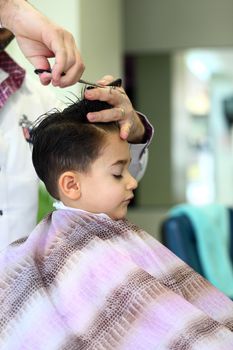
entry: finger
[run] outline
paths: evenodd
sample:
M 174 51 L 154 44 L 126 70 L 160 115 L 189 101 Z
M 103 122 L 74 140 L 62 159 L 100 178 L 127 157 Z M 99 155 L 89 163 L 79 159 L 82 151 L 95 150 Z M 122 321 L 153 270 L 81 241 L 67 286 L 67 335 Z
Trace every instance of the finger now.
M 53 79 L 53 85 L 56 86 L 64 87 L 69 86 L 74 84 L 79 80 L 83 73 L 85 69 L 85 67 L 81 57 L 77 52 L 74 60 L 69 59 L 64 70 L 65 74 L 64 76 L 62 75 L 59 76 L 61 69 L 57 70 L 57 64 L 53 67 L 55 68 L 57 73 L 56 80 Z
M 59 84 L 60 79 L 61 75 L 65 70 L 67 57 L 67 50 L 64 38 L 64 34 L 61 28 L 56 28 L 54 29 L 53 30 L 53 36 L 50 41 L 51 45 L 51 49 L 54 54 L 55 60 L 55 62 L 52 68 L 52 72 L 53 84 Z
M 17 42 L 21 50 L 32 65 L 37 69 L 50 69 L 50 64 L 48 60 L 48 58 L 53 57 L 55 57 L 54 56 L 53 52 L 46 47 L 42 43 L 36 42 L 26 38 L 16 38 Z
M 60 87 L 64 87 L 72 85 L 78 82 L 83 73 L 85 69 L 84 63 L 83 62 L 80 55 L 78 57 L 72 67 L 69 68 L 64 77 L 62 76 L 60 80 Z
M 123 140 L 127 140 L 128 137 L 130 133 L 131 127 L 131 123 L 129 122 L 122 122 L 124 123 L 120 123 L 120 136 Z
M 118 108 L 112 108 L 104 110 L 97 112 L 89 112 L 87 115 L 88 120 L 91 122 L 101 122 L 122 121 L 122 113 L 120 109 Z
M 112 105 L 115 106 L 122 104 L 123 98 L 123 96 L 119 90 L 119 88 L 105 87 L 107 88 L 103 88 L 87 89 L 85 92 L 85 98 L 89 100 L 98 100 L 107 102 Z
M 97 81 L 97 84 L 104 85 L 106 85 L 110 83 L 116 79 L 111 75 L 105 75 L 105 76 L 101 78 L 101 79 Z
M 39 75 L 40 81 L 43 85 L 47 86 L 45 85 L 49 85 L 52 79 L 52 74 L 50 73 L 46 73 L 48 72 L 40 74 Z
M 50 70 L 50 66 L 49 62 L 46 58 L 42 56 L 43 57 L 37 56 L 39 57 L 33 57 L 30 61 L 36 68 L 40 67 L 40 69 L 45 70 Z M 48 85 L 51 82 L 52 78 L 52 74 L 47 72 L 44 72 L 38 75 L 41 83 L 44 85 Z
M 42 55 L 39 55 L 35 56 L 31 56 L 33 57 L 27 56 L 27 58 L 32 65 L 37 69 L 40 68 L 40 69 L 49 70 L 50 68 L 50 64 L 48 58 L 49 56 L 45 55 L 47 56 Z
M 52 70 L 52 75 L 53 77 L 52 82 L 54 86 L 65 87 L 69 85 L 72 85 L 78 81 L 82 74 L 85 68 L 80 54 L 76 46 L 73 36 L 68 32 L 62 31 L 58 41 L 53 49 L 56 58 L 55 63 Z M 64 76 L 62 75 L 63 71 L 65 74 Z

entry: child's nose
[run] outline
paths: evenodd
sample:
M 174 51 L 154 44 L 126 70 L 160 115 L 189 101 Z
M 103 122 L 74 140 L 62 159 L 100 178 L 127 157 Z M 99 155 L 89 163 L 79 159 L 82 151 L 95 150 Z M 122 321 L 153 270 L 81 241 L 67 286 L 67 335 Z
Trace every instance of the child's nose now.
M 136 179 L 130 174 L 129 173 L 129 177 L 127 187 L 128 190 L 132 190 L 132 191 L 136 189 L 138 185 L 138 183 Z

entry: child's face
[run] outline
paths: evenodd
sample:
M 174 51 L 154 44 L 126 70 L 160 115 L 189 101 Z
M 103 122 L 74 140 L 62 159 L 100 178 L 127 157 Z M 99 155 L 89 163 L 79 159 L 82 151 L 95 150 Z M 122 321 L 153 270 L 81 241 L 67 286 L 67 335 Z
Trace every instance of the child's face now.
M 80 209 L 86 210 L 95 213 L 105 213 L 114 220 L 122 219 L 127 215 L 127 208 L 133 196 L 133 191 L 137 186 L 137 182 L 131 175 L 128 170 L 131 159 L 129 146 L 127 142 L 120 139 L 119 134 L 116 132 L 108 135 L 106 144 L 103 149 L 101 155 L 93 164 L 89 172 L 85 174 L 81 174 L 81 197 L 78 204 Z

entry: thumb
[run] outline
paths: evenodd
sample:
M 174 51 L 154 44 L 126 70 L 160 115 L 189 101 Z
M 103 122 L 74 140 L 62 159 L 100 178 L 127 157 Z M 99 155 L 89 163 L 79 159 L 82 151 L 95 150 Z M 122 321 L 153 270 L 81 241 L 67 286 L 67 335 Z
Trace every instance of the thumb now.
M 123 122 L 125 123 L 120 123 L 120 135 L 121 139 L 126 140 L 127 140 L 128 137 L 130 132 L 131 126 L 132 125 L 128 122 Z

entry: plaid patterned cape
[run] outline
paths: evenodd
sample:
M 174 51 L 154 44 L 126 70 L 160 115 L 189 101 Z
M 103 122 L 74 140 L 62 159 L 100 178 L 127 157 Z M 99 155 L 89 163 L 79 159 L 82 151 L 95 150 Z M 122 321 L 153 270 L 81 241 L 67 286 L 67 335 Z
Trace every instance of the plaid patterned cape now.
M 178 350 L 233 350 L 233 303 L 152 237 L 127 221 L 113 221 L 107 218 L 88 213 L 78 214 L 72 210 L 57 210 L 42 221 L 26 240 L 14 243 L 0 254 L 0 349 L 15 350 L 59 349 L 68 350 L 104 349 L 139 350 L 163 349 Z

